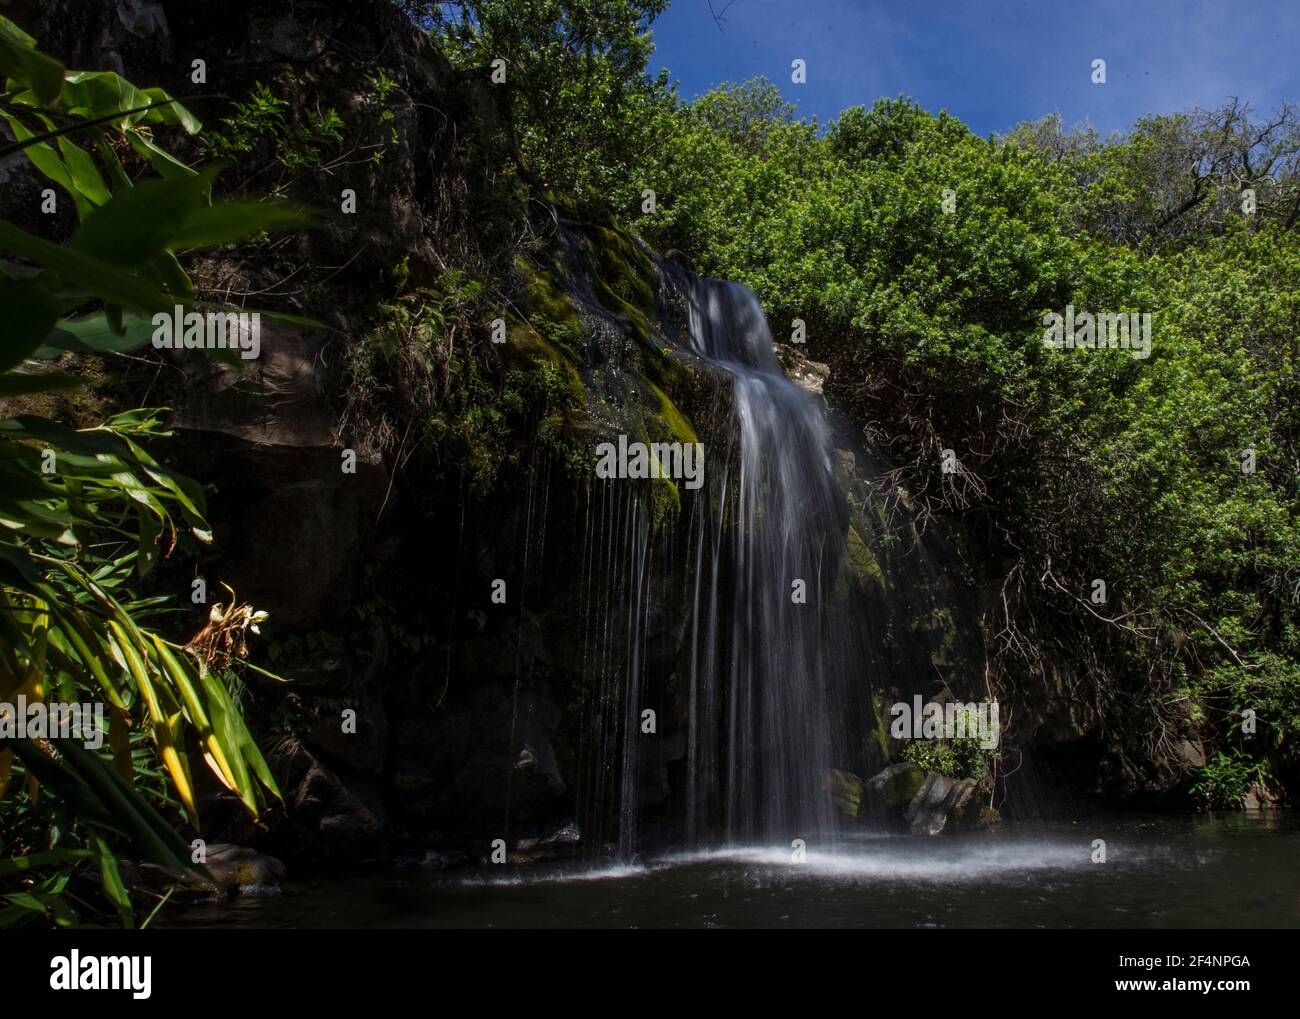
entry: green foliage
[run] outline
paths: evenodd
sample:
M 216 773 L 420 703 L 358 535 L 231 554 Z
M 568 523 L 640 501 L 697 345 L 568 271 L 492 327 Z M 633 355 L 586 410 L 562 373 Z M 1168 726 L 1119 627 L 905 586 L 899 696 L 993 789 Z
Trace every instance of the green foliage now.
M 426 446 L 437 451 L 438 463 L 428 465 L 436 475 L 458 474 L 477 495 L 489 491 L 530 444 L 538 442 L 572 466 L 584 454 L 568 439 L 569 418 L 580 404 L 584 392 L 573 361 L 580 336 L 575 311 L 561 291 L 535 270 L 525 273 L 525 297 L 512 299 L 486 290 L 483 282 L 455 269 L 440 275 L 430 286 L 410 288 L 396 300 L 381 305 L 379 323 L 348 350 L 349 417 L 364 426 L 373 445 L 383 450 Z M 505 318 L 508 339 L 500 346 L 489 341 L 486 328 L 502 305 L 511 310 Z M 532 264 L 522 258 L 516 268 Z
M 306 111 L 300 121 L 291 120 L 291 109 L 288 101 L 275 96 L 265 84 L 256 82 L 247 101 L 234 103 L 232 113 L 222 119 L 222 127 L 204 134 L 200 145 L 207 156 L 217 159 L 235 158 L 257 152 L 267 155 L 290 176 L 297 176 L 321 166 L 322 152 L 338 144 L 344 137 L 344 122 L 335 109 L 329 108 Z M 383 89 L 385 96 L 392 84 L 382 77 L 375 91 Z
M 998 755 L 997 750 L 984 750 L 979 736 L 957 736 L 950 739 L 944 738 L 907 740 L 901 753 L 901 757 L 928 771 L 935 771 L 953 779 L 969 778 L 982 780 L 991 774 Z M 975 732 L 978 721 L 975 711 L 966 710 L 964 722 L 970 731 Z
M 278 790 L 221 677 L 242 653 L 244 636 L 266 617 L 243 605 L 215 606 L 209 627 L 184 646 L 171 641 L 154 625 L 168 599 L 143 597 L 139 587 L 165 554 L 211 538 L 199 485 L 167 468 L 147 449 L 164 436 L 159 410 L 141 409 L 116 415 L 99 427 L 79 431 L 39 416 L 17 415 L 0 421 L 0 702 L 106 703 L 110 720 L 104 756 L 69 738 L 20 739 L 0 750 L 0 926 L 37 921 L 71 926 L 83 921 L 84 897 L 76 907 L 67 892 L 82 865 L 94 865 L 104 906 L 129 926 L 135 913 L 114 852 L 121 847 L 176 874 L 201 873 L 166 816 L 180 810 L 189 824 L 198 824 L 191 759 L 196 752 L 254 814 Z M 0 221 L 0 250 L 18 261 L 0 260 L 0 312 L 7 324 L 0 347 L 0 396 L 27 396 L 79 383 L 76 377 L 33 367 L 69 352 L 132 351 L 149 340 L 149 314 L 194 305 L 195 290 L 177 255 L 307 221 L 299 210 L 263 202 L 211 202 L 212 171 L 191 170 L 154 144 L 152 127 L 171 125 L 197 132 L 199 123 L 160 89 L 139 90 L 112 73 L 67 72 L 0 17 L 0 68 L 6 76 L 0 114 L 35 167 L 73 197 L 81 223 L 68 245 L 55 244 Z M 113 142 L 126 142 L 160 176 L 132 181 Z
M 1287 104 L 1271 116 L 1258 119 L 1248 105 L 1233 99 L 1220 109 L 1141 118 L 1127 135 L 1102 140 L 1087 124 L 1065 131 L 1058 115 L 1018 126 L 1002 140 L 1059 166 L 1076 181 L 1070 201 L 1076 224 L 1090 233 L 1151 250 L 1168 250 L 1205 242 L 1232 226 L 1253 229 L 1277 225 L 1292 229 L 1300 216 L 1300 110 Z M 1252 209 L 1243 220 L 1248 195 Z
M 1255 784 L 1266 779 L 1264 766 L 1257 760 L 1253 760 L 1238 751 L 1217 753 L 1204 767 L 1191 787 L 1190 792 L 1209 809 L 1241 810 L 1246 795 Z
M 662 137 L 657 125 L 673 103 L 664 76 L 651 80 L 644 75 L 652 47 L 648 26 L 667 6 L 667 0 L 472 0 L 430 11 L 435 38 L 455 66 L 489 76 L 493 60 L 505 60 L 506 83 L 494 86 L 530 170 L 544 182 L 580 199 L 603 196 L 630 178 Z

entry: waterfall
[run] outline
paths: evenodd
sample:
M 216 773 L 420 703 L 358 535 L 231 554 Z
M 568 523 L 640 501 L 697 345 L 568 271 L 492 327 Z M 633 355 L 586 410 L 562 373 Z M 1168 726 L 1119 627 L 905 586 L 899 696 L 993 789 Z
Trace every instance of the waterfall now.
M 963 600 L 943 538 L 916 527 L 904 493 L 891 487 L 881 454 L 854 436 L 834 434 L 821 400 L 786 375 L 759 299 L 741 284 L 698 277 L 672 261 L 657 262 L 655 330 L 643 330 L 603 305 L 580 274 L 570 294 L 585 316 L 585 349 L 578 351 L 588 415 L 570 434 L 597 454 L 585 484 L 551 486 L 551 452 L 539 451 L 517 521 L 518 588 L 512 610 L 516 640 L 501 824 L 511 837 L 547 838 L 546 824 L 577 831 L 589 862 L 628 861 L 661 849 L 806 845 L 826 848 L 844 815 L 865 821 L 863 781 L 891 762 L 886 727 L 888 698 L 969 688 L 983 649 L 976 604 Z M 703 474 L 672 454 L 699 441 Z M 568 263 L 587 265 L 583 247 L 571 236 Z M 603 469 L 603 448 L 618 449 L 618 470 Z M 642 468 L 630 470 L 632 446 L 639 447 Z M 567 540 L 547 540 L 557 527 Z
M 838 723 L 831 716 L 848 673 L 848 645 L 832 591 L 844 554 L 844 515 L 834 476 L 831 435 L 819 402 L 783 374 L 761 304 L 747 287 L 721 280 L 691 279 L 689 336 L 695 353 L 731 376 L 737 444 L 733 455 L 710 459 L 709 506 L 696 508 L 697 554 L 690 626 L 690 712 L 687 745 L 687 833 L 692 843 L 778 841 L 833 831 L 834 814 L 823 788 L 829 769 L 836 765 Z
M 683 516 L 661 530 L 652 524 L 650 483 L 597 482 L 586 497 L 580 611 L 584 631 L 583 736 L 575 801 L 590 851 L 630 860 L 645 848 L 648 818 L 672 842 L 698 848 L 830 837 L 836 820 L 825 786 L 830 768 L 844 767 L 851 670 L 862 672 L 841 589 L 847 515 L 834 475 L 832 437 L 820 403 L 783 374 L 760 302 L 747 287 L 677 271 L 676 292 L 684 294 L 689 328 L 678 342 L 730 396 L 704 433 L 704 487 L 682 498 Z M 642 730 L 642 712 L 650 707 L 661 719 L 653 735 Z

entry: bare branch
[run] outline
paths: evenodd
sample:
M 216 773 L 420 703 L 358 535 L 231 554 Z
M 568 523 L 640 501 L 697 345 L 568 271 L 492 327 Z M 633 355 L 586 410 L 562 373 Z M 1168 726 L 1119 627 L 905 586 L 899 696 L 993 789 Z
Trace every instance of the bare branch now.
M 708 0 L 708 4 L 711 16 L 721 32 L 723 28 L 722 22 L 728 9 L 734 4 L 735 0 L 729 0 L 722 6 L 720 10 L 715 10 L 714 4 L 714 0 Z

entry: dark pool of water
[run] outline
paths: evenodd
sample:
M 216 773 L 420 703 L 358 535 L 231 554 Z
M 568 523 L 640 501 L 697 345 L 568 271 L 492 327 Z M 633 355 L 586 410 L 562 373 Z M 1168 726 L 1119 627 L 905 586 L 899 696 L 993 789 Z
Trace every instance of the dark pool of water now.
M 897 836 L 859 837 L 830 850 L 809 845 L 805 862 L 794 863 L 789 847 L 735 849 L 646 859 L 631 866 L 582 869 L 573 864 L 487 867 L 469 870 L 373 869 L 288 882 L 280 895 L 243 898 L 227 904 L 178 909 L 159 919 L 164 926 L 481 928 L 492 927 L 1042 927 L 1187 928 L 1300 927 L 1300 815 L 1288 813 L 1268 817 L 1226 816 L 1127 818 L 1059 824 L 1006 825 L 999 832 L 962 834 L 931 839 Z M 1092 862 L 1094 839 L 1105 839 L 1106 862 Z

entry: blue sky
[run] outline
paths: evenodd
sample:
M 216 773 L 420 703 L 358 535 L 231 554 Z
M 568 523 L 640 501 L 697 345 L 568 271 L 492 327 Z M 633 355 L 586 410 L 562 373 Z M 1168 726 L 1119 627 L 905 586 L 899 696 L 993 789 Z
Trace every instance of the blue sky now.
M 903 93 L 935 112 L 944 107 L 981 135 L 1003 130 L 1021 121 L 1060 111 L 1068 125 L 1086 118 L 1103 133 L 1127 128 L 1139 116 L 1218 104 L 1235 94 L 1263 112 L 1286 100 L 1300 101 L 1300 0 L 1261 0 L 1240 4 L 1206 0 L 820 0 L 734 0 L 717 28 L 706 0 L 675 0 L 652 27 L 656 45 L 650 68 L 667 67 L 688 99 L 721 83 L 765 75 L 777 84 L 805 118 L 816 115 L 823 124 L 844 108 Z M 1107 84 L 1092 84 L 1091 65 L 1094 58 L 1106 59 Z M 791 84 L 791 60 L 807 61 L 807 84 Z M 713 0 L 715 10 L 728 0 Z

